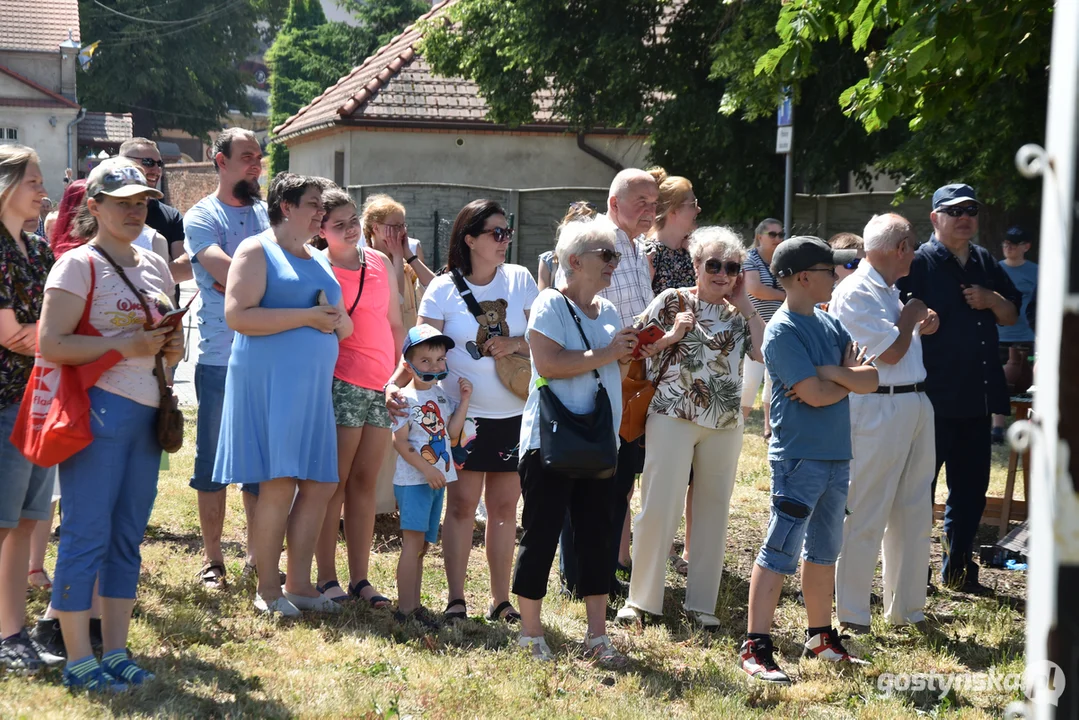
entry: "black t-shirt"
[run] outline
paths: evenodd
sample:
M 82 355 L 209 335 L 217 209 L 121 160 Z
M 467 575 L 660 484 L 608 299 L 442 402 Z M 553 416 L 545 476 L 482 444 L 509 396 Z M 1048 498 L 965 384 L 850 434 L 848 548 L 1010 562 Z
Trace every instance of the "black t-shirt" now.
M 166 238 L 171 255 L 172 244 L 176 242 L 183 242 L 185 238 L 182 214 L 175 208 L 153 198 L 148 201 L 146 224 Z

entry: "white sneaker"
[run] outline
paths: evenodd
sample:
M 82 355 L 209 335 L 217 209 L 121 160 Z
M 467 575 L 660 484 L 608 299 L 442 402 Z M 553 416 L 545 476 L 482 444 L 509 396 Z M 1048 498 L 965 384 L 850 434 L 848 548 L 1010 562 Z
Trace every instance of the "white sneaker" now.
M 480 525 L 485 527 L 488 519 L 487 513 L 484 500 L 481 498 L 477 506 L 475 514 L 475 521 Z
M 311 597 L 296 595 L 283 590 L 283 597 L 301 611 L 308 611 L 330 613 L 340 612 L 343 608 L 340 604 L 322 594 L 317 597 Z
M 836 663 L 841 663 L 845 662 L 857 665 L 868 665 L 867 661 L 852 656 L 842 644 L 842 640 L 848 637 L 839 635 L 833 627 L 827 631 L 807 638 L 803 650 L 803 657 L 820 659 Z
M 633 624 L 642 624 L 646 616 L 645 612 L 633 606 L 627 604 L 617 611 L 616 619 L 619 623 L 628 625 Z
M 518 643 L 519 647 L 527 651 L 533 659 L 543 662 L 553 662 L 555 658 L 553 653 L 545 641 L 544 636 L 532 637 L 521 635 L 518 639 Z
M 717 632 L 720 628 L 720 622 L 714 614 L 704 612 L 685 609 L 686 614 L 692 624 L 708 632 Z
M 302 615 L 301 611 L 286 598 L 282 596 L 271 603 L 267 603 L 260 595 L 256 593 L 254 604 L 256 609 L 265 614 L 274 615 L 279 615 L 285 617 L 299 617 Z

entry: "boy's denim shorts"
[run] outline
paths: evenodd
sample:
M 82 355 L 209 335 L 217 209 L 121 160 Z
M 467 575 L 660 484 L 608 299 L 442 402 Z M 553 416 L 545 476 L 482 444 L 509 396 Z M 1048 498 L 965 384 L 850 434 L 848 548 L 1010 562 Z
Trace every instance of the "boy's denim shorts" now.
M 840 553 L 849 482 L 850 460 L 830 461 L 796 459 L 792 460 L 770 460 L 772 475 L 772 497 L 770 517 L 766 538 L 755 562 L 766 569 L 785 575 L 792 575 L 796 572 L 800 552 L 803 560 L 819 565 L 834 565 Z

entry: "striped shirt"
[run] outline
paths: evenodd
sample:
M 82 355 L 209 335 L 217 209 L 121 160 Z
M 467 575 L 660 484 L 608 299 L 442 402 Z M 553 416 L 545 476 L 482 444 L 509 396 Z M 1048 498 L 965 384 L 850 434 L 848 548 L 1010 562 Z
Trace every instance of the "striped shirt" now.
M 621 260 L 612 277 L 610 286 L 598 294 L 615 305 L 624 327 L 632 326 L 637 316 L 644 312 L 654 297 L 651 280 L 650 265 L 644 250 L 643 236 L 638 240 L 630 239 L 622 229 L 616 229 L 616 241 L 615 250 L 621 253 Z
M 762 285 L 772 288 L 782 289 L 777 278 L 775 278 L 759 253 L 757 248 L 752 248 L 747 254 L 744 266 L 745 272 L 758 272 Z M 763 320 L 768 323 L 779 308 L 783 304 L 783 300 L 761 300 L 750 294 L 750 301 Z

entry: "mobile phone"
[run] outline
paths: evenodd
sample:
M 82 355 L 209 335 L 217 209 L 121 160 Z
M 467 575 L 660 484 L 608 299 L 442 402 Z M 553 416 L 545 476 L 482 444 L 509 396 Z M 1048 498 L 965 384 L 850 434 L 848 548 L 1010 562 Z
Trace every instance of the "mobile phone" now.
M 640 358 L 642 349 L 646 346 L 653 344 L 664 336 L 665 332 L 661 326 L 655 321 L 650 321 L 637 335 L 638 344 L 631 356 L 636 359 Z
M 186 305 L 185 307 L 170 311 L 164 315 L 161 319 L 154 327 L 154 329 L 165 327 L 167 326 L 175 328 L 180 326 L 183 318 L 189 308 Z
M 324 290 L 319 290 L 316 296 L 316 305 L 322 306 L 326 306 L 330 305 L 327 294 Z

